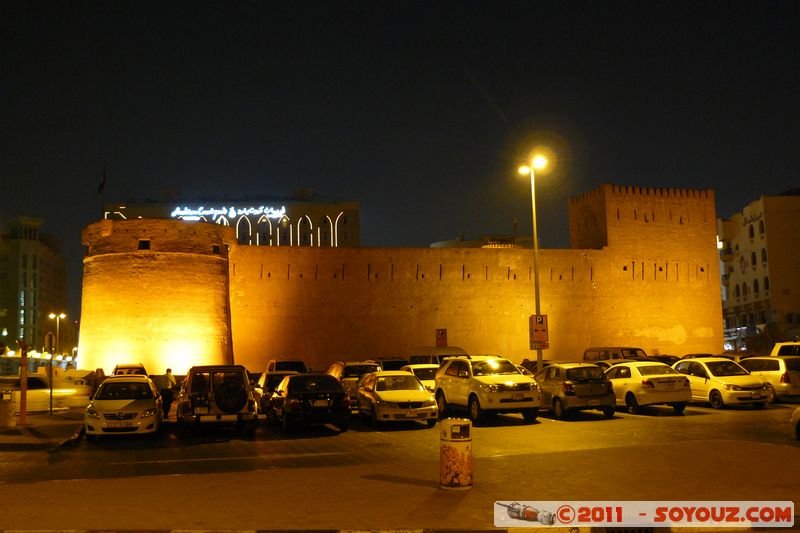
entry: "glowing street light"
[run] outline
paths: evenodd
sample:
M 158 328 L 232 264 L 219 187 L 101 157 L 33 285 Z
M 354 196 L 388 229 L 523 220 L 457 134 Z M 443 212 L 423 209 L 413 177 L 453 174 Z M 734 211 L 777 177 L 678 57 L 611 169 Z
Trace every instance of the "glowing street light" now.
M 538 241 L 535 193 L 535 170 L 541 170 L 547 167 L 549 161 L 544 155 L 536 154 L 532 157 L 530 164 L 519 167 L 519 173 L 523 175 L 530 175 L 531 187 L 532 223 L 533 234 L 532 238 L 533 242 L 534 256 L 533 266 L 534 274 L 535 310 L 535 315 L 540 316 L 540 296 L 539 283 L 538 260 L 538 250 L 539 246 Z M 543 361 L 542 348 L 537 345 L 537 371 L 543 367 Z
M 60 321 L 66 317 L 66 313 L 50 313 L 48 318 L 56 320 L 56 352 L 60 355 Z M 50 391 L 49 414 L 52 415 L 53 405 L 53 357 L 51 353 L 51 357 L 49 363 L 49 379 Z

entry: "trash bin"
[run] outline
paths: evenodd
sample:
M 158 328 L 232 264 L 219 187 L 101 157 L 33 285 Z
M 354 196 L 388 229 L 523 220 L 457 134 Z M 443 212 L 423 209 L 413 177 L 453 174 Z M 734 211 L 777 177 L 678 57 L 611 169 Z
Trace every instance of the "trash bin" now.
M 13 393 L 9 390 L 0 391 L 0 427 L 7 428 L 16 426 L 15 411 L 16 404 L 13 399 Z
M 466 419 L 447 418 L 440 423 L 441 430 L 440 449 L 440 487 L 447 489 L 470 489 L 473 483 L 472 468 L 472 442 L 471 431 L 472 425 L 470 420 Z

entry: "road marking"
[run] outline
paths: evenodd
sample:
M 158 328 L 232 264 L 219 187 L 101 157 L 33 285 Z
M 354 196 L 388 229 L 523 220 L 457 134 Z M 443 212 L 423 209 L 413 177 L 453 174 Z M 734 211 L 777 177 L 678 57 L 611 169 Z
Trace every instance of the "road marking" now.
M 180 463 L 202 462 L 213 461 L 235 461 L 245 459 L 274 458 L 280 459 L 287 458 L 293 458 L 304 457 L 312 455 L 315 457 L 324 456 L 341 455 L 348 454 L 351 452 L 312 452 L 308 453 L 280 454 L 243 456 L 208 458 L 180 459 L 166 460 L 135 461 L 113 462 L 107 464 L 112 465 L 151 464 Z

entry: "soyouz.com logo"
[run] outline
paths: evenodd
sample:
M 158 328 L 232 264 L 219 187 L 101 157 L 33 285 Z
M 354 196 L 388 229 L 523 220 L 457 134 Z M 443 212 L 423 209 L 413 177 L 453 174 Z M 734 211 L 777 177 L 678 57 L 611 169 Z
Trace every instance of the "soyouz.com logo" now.
M 494 527 L 573 526 L 626 527 L 705 527 L 713 528 L 732 527 L 792 527 L 794 523 L 794 503 L 790 501 L 534 501 L 514 502 L 496 501 L 494 508 Z

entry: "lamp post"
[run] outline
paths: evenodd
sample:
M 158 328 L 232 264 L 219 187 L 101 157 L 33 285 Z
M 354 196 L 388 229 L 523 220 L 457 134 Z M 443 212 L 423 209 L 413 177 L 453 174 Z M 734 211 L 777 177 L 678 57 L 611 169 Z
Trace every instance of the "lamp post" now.
M 538 241 L 535 190 L 535 169 L 544 169 L 548 163 L 548 159 L 541 155 L 534 155 L 529 165 L 519 167 L 519 173 L 525 175 L 529 174 L 531 183 L 531 193 L 533 242 L 534 256 L 533 266 L 535 301 L 535 315 L 540 316 L 540 296 L 539 283 L 538 260 Z M 542 369 L 543 361 L 542 348 L 537 345 L 537 371 Z
M 60 320 L 66 318 L 66 313 L 50 313 L 48 318 L 56 320 L 56 350 L 60 355 Z M 50 353 L 49 372 L 49 384 L 50 390 L 49 413 L 52 416 L 53 404 L 53 360 L 54 354 Z

